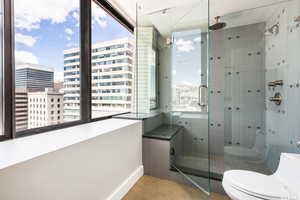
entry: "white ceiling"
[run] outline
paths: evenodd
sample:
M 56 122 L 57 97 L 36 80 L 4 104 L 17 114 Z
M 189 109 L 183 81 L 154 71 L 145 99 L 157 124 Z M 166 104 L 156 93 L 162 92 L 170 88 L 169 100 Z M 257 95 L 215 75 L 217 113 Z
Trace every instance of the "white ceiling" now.
M 152 24 L 157 28 L 162 35 L 168 35 L 172 29 L 181 29 L 196 26 L 207 25 L 207 13 L 208 11 L 207 0 L 134 0 L 109 0 L 112 4 L 116 6 L 125 14 L 130 21 L 135 22 L 136 16 L 136 2 L 139 6 L 138 14 L 139 16 L 139 23 Z M 214 23 L 213 16 L 223 16 L 223 20 L 227 22 L 229 28 L 230 27 L 249 24 L 259 22 L 265 20 L 270 15 L 269 8 L 264 7 L 266 6 L 288 1 L 290 0 L 210 0 L 210 17 L 211 23 Z M 161 11 L 167 9 L 164 15 Z M 258 8 L 260 9 L 253 9 Z

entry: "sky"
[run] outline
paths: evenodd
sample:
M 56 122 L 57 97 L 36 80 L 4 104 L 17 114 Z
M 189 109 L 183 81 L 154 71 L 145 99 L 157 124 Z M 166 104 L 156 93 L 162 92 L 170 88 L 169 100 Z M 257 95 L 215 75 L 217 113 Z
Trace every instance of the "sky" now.
M 178 32 L 174 32 L 172 35 L 175 41 L 174 44 L 174 48 L 172 48 L 172 79 L 173 85 L 188 85 L 193 86 L 201 84 L 201 65 L 202 63 L 201 58 L 201 54 L 203 50 L 201 43 L 201 30 L 197 29 L 193 29 L 195 30 L 190 30 Z
M 63 51 L 70 48 L 79 47 L 79 0 L 15 0 L 15 55 L 17 64 L 24 62 L 43 65 L 54 69 L 55 73 L 55 80 L 63 80 Z M 92 43 L 94 43 L 126 37 L 133 37 L 131 33 L 110 16 L 98 6 L 92 2 Z

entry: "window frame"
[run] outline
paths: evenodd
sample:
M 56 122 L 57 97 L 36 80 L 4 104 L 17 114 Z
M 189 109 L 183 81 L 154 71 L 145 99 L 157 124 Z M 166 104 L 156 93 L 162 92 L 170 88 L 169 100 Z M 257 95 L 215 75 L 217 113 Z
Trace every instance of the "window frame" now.
M 92 112 L 92 100 L 91 102 L 92 90 L 91 73 L 92 68 L 91 57 L 92 53 L 91 34 L 92 21 L 91 17 L 92 7 L 92 1 L 93 1 L 103 8 L 109 15 L 115 19 L 128 30 L 132 33 L 134 33 L 134 25 L 132 24 L 123 16 L 106 0 L 80 0 L 80 58 L 80 109 L 81 119 L 72 122 L 68 122 L 20 131 L 16 132 L 15 125 L 15 65 L 14 61 L 15 57 L 14 53 L 15 49 L 14 18 L 14 0 L 3 0 L 3 55 L 4 59 L 3 64 L 3 85 L 4 99 L 3 106 L 4 104 L 3 123 L 4 135 L 0 135 L 0 141 L 37 134 L 50 131 L 56 130 L 88 123 L 108 119 L 118 114 L 96 118 L 92 118 L 91 114 Z
M 130 32 L 133 34 L 134 34 L 134 26 L 124 17 L 106 0 L 93 0 L 89 1 L 92 2 L 92 1 L 103 9 L 106 13 L 112 17 Z M 91 87 L 89 91 L 90 91 L 90 106 L 89 104 L 90 111 L 89 116 L 90 114 L 90 121 L 92 121 L 92 122 L 101 120 L 104 118 L 106 119 L 111 117 L 128 113 L 131 113 L 129 112 L 121 112 L 117 114 L 113 114 L 109 116 L 99 117 L 94 117 L 93 119 L 92 113 L 92 109 L 91 111 L 92 105 L 92 63 L 89 64 L 90 68 L 89 75 L 90 79 L 89 83 L 91 84 L 90 87 Z M 89 60 L 91 63 L 92 57 L 92 46 L 90 46 L 90 56 Z M 92 31 L 90 28 L 90 42 L 92 38 Z M 92 6 L 91 4 L 90 7 Z

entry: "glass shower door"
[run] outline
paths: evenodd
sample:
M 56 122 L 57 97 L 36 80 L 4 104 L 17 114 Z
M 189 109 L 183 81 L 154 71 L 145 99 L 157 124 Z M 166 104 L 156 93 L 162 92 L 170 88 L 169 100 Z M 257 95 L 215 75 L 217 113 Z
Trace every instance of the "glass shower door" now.
M 183 129 L 183 133 L 181 136 L 181 151 L 177 153 L 172 166 L 191 182 L 199 188 L 205 191 L 209 192 L 209 157 L 208 146 L 209 142 L 208 131 L 208 117 L 207 108 L 208 104 L 207 69 L 207 33 L 199 28 L 196 27 L 185 30 L 180 30 L 172 32 L 172 39 L 173 43 L 172 48 L 172 76 L 171 80 L 172 90 L 172 101 L 170 123 L 174 125 L 181 126 Z

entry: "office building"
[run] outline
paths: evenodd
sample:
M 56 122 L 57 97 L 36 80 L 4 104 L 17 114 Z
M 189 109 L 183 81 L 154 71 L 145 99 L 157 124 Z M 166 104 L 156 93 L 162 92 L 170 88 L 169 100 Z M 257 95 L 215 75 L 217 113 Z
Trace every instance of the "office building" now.
M 63 121 L 63 93 L 59 93 L 54 91 L 55 90 L 51 89 L 46 88 L 45 91 L 41 92 L 28 92 L 28 128 L 35 128 L 39 127 L 52 125 L 62 123 Z
M 15 82 L 16 88 L 25 88 L 30 89 L 33 91 L 44 91 L 45 88 L 53 88 L 54 76 L 54 72 L 52 68 L 48 68 L 40 65 L 25 63 L 21 63 L 23 64 L 18 64 L 16 67 L 15 78 Z
M 95 44 L 92 47 L 92 114 L 94 118 L 112 114 L 115 113 L 130 111 L 132 107 L 133 95 L 133 82 L 134 78 L 133 75 L 133 47 L 134 41 L 128 38 L 119 39 Z M 79 119 L 80 113 L 80 81 L 79 56 L 79 51 L 78 47 L 73 49 L 64 50 L 64 117 L 65 121 L 70 121 Z
M 25 130 L 28 128 L 28 94 L 27 96 L 28 89 L 22 88 L 16 88 L 15 91 L 15 115 L 16 131 L 20 131 Z

